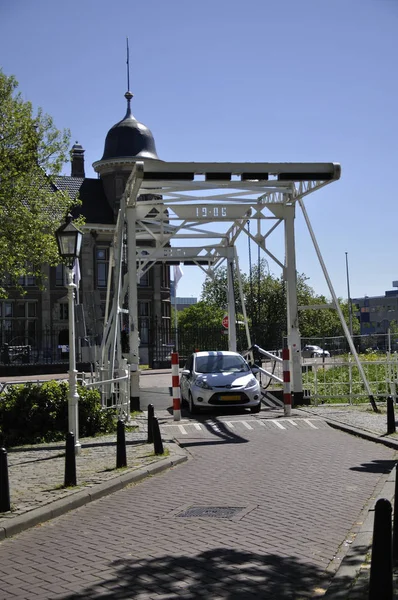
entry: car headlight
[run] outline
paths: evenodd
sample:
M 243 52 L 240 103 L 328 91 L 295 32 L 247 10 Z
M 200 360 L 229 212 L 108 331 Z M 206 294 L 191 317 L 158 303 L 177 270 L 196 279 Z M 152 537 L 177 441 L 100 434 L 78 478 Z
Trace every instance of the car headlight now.
M 256 378 L 255 377 L 251 377 L 248 382 L 248 386 L 252 387 L 253 386 L 258 384 L 258 382 Z
M 210 390 L 212 389 L 210 385 L 208 384 L 206 380 L 202 379 L 198 379 L 195 381 L 195 385 L 200 388 Z

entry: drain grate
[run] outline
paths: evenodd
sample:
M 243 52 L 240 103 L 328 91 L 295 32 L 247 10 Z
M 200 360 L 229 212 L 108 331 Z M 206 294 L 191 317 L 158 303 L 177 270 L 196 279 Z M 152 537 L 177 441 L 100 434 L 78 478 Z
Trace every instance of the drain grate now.
M 232 517 L 247 507 L 228 507 L 206 506 L 201 506 L 199 507 L 189 507 L 175 516 L 180 517 L 195 517 L 216 518 L 227 519 Z

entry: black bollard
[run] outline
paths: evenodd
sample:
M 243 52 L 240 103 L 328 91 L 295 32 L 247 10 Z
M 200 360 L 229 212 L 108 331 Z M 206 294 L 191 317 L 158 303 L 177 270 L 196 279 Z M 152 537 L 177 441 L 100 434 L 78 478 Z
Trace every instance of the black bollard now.
M 7 512 L 11 510 L 10 499 L 9 481 L 8 474 L 8 469 L 7 452 L 5 448 L 0 448 L 0 512 Z
M 152 421 L 153 433 L 153 437 L 154 449 L 155 455 L 159 455 L 164 453 L 163 445 L 161 437 L 160 430 L 157 418 L 153 417 Z
M 147 426 L 148 432 L 147 439 L 147 443 L 153 443 L 153 421 L 152 423 L 154 416 L 154 407 L 151 403 L 148 406 L 148 415 Z
M 387 399 L 387 434 L 391 434 L 396 432 L 395 418 L 394 411 L 393 399 L 390 395 Z
M 117 425 L 117 447 L 116 464 L 116 468 L 121 468 L 127 466 L 126 448 L 125 433 L 125 425 L 122 420 L 118 420 Z
M 398 561 L 398 462 L 395 469 L 395 485 L 394 500 L 393 523 L 393 565 L 396 565 Z
M 391 503 L 386 499 L 379 499 L 376 504 L 375 509 L 372 549 L 369 588 L 369 600 L 393 600 L 393 580 L 392 557 L 392 531 L 391 516 L 392 510 Z
M 76 474 L 76 468 L 75 445 L 75 438 L 73 433 L 69 432 L 66 436 L 65 463 L 65 468 L 64 487 L 69 487 L 77 485 Z

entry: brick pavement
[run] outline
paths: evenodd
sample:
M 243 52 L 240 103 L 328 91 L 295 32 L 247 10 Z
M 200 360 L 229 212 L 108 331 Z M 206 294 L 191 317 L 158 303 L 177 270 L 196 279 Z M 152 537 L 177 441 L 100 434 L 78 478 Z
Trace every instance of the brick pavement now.
M 64 488 L 65 454 L 65 446 L 55 444 L 51 446 L 42 445 L 26 450 L 11 450 L 8 454 L 8 470 L 11 506 L 11 512 L 0 513 L 0 540 L 45 520 L 91 500 L 111 491 L 119 489 L 132 480 L 137 480 L 163 467 L 166 468 L 186 459 L 174 442 L 164 443 L 165 455 L 160 457 L 154 454 L 153 446 L 146 444 L 146 434 L 126 434 L 126 446 L 127 468 L 116 469 L 116 446 L 114 436 L 103 436 L 93 439 L 81 439 L 82 447 L 81 453 L 76 459 L 77 486 Z
M 394 450 L 344 434 L 326 426 L 317 428 L 292 426 L 283 430 L 277 427 L 260 427 L 240 430 L 237 425 L 230 435 L 220 436 L 210 428 L 178 437 L 191 458 L 188 462 L 2 542 L 0 548 L 1 598 L 33 599 L 134 598 L 141 600 L 152 598 L 270 598 L 306 598 L 322 595 L 345 550 L 350 544 L 359 528 L 358 515 L 392 467 Z M 209 517 L 195 518 L 177 516 L 187 505 L 243 508 L 230 519 Z M 166 413 L 163 422 L 171 423 Z
M 61 543 L 61 552 L 51 552 L 48 565 L 45 559 L 46 555 L 39 553 L 38 559 L 30 563 L 24 555 L 21 563 L 18 551 L 10 563 L 3 551 L 4 545 L 19 540 L 21 535 L 0 544 L 0 563 L 5 559 L 3 571 L 0 570 L 0 600 L 7 598 L 71 598 L 71 591 L 76 589 L 76 598 L 86 597 L 133 598 L 169 598 L 180 597 L 184 598 L 211 597 L 246 598 L 257 593 L 255 586 L 256 577 L 262 578 L 262 584 L 267 586 L 267 594 L 278 593 L 281 598 L 295 598 L 299 588 L 291 583 L 287 583 L 279 572 L 283 564 L 288 563 L 292 579 L 318 581 L 314 586 L 314 594 L 321 595 L 324 588 L 347 550 L 351 551 L 363 534 L 357 532 L 360 523 L 372 514 L 369 510 L 369 506 L 365 507 L 362 515 L 351 523 L 348 528 L 354 523 L 354 527 L 341 546 L 337 550 L 325 573 L 325 564 L 330 558 L 330 547 L 339 543 L 337 534 L 335 540 L 328 532 L 327 543 L 323 539 L 323 526 L 310 538 L 306 539 L 307 526 L 311 528 L 313 521 L 312 515 L 303 514 L 302 505 L 306 506 L 306 496 L 309 484 L 288 475 L 280 479 L 277 486 L 274 479 L 269 481 L 272 492 L 272 500 L 269 504 L 270 512 L 275 518 L 267 525 L 275 530 L 272 536 L 259 529 L 255 532 L 244 529 L 244 535 L 240 529 L 236 535 L 235 545 L 218 540 L 219 547 L 214 550 L 212 536 L 215 519 L 197 519 L 177 517 L 176 512 L 187 504 L 178 504 L 176 497 L 170 502 L 178 508 L 167 512 L 166 517 L 174 522 L 188 521 L 193 524 L 196 535 L 195 543 L 192 547 L 192 533 L 184 524 L 184 540 L 180 540 L 181 531 L 172 535 L 170 541 L 178 550 L 166 544 L 164 549 L 172 556 L 176 555 L 178 559 L 176 563 L 165 559 L 157 553 L 151 558 L 151 550 L 156 549 L 158 538 L 163 541 L 164 523 L 159 530 L 160 537 L 155 535 L 152 530 L 157 524 L 158 518 L 153 516 L 149 502 L 148 537 L 145 526 L 137 526 L 137 534 L 141 542 L 140 554 L 127 553 L 126 568 L 130 569 L 130 557 L 135 556 L 135 564 L 143 564 L 139 574 L 143 582 L 149 579 L 148 590 L 142 583 L 132 591 L 112 580 L 123 558 L 113 561 L 108 555 L 97 573 L 93 564 L 87 557 L 92 552 L 97 553 L 101 544 L 92 541 L 88 551 L 76 547 L 76 540 L 82 541 L 80 537 L 87 542 L 86 536 L 80 536 L 79 527 L 71 538 L 66 532 L 66 540 L 70 540 L 71 548 L 65 548 L 65 543 Z M 78 483 L 84 483 L 84 489 L 63 490 L 60 485 L 63 480 L 63 459 L 60 455 L 63 451 L 62 445 L 50 450 L 48 447 L 14 454 L 9 456 L 10 471 L 18 476 L 10 478 L 16 484 L 13 490 L 15 511 L 11 514 L 0 516 L 0 529 L 2 517 L 9 522 L 35 512 L 35 507 L 45 513 L 49 506 L 55 506 L 60 501 L 65 503 L 64 495 L 78 496 L 83 494 L 85 502 L 105 494 L 107 486 L 114 480 L 114 490 L 125 485 L 134 469 L 139 477 L 158 470 L 158 462 L 142 441 L 146 436 L 145 432 L 146 418 L 137 418 L 141 426 L 141 433 L 130 435 L 128 449 L 128 472 L 121 476 L 115 472 L 115 442 L 110 437 L 87 441 L 83 446 L 85 460 L 78 459 Z M 215 472 L 223 473 L 220 483 L 222 488 L 229 489 L 223 471 L 226 465 L 237 482 L 240 476 L 239 466 L 232 468 L 229 464 L 231 457 L 224 455 L 224 448 L 232 448 L 232 457 L 238 447 L 241 455 L 243 444 L 250 449 L 248 462 L 259 460 L 254 439 L 260 435 L 253 423 L 253 417 L 238 422 L 237 418 L 228 417 L 224 423 L 216 416 L 212 418 L 203 417 L 199 423 L 185 425 L 186 433 L 182 434 L 167 411 L 160 411 L 159 416 L 165 436 L 177 435 L 185 449 L 194 460 L 207 461 L 207 467 L 199 476 L 189 480 L 189 486 L 198 486 L 201 480 L 206 482 L 206 487 L 214 478 L 214 486 L 220 487 L 215 476 Z M 307 419 L 314 422 L 321 417 L 326 417 L 332 422 L 338 422 L 349 428 L 358 428 L 380 438 L 385 434 L 386 424 L 386 416 L 369 412 L 368 407 L 360 411 L 335 406 L 333 407 L 307 407 L 303 410 L 293 410 L 293 422 L 301 415 L 300 430 L 292 434 L 308 438 L 311 434 L 311 427 L 304 424 Z M 251 521 L 257 515 L 261 505 L 256 505 L 256 498 L 262 497 L 261 486 L 253 484 L 253 478 L 249 478 L 244 485 L 245 508 L 230 520 L 217 519 L 217 527 L 220 522 L 236 528 Z M 261 418 L 254 420 L 258 430 L 261 423 L 267 435 L 267 444 L 274 448 L 275 434 L 288 435 L 290 440 L 292 431 L 298 426 L 285 424 L 286 431 L 280 430 L 276 425 L 282 411 L 267 411 L 261 412 Z M 151 401 L 151 394 L 155 393 L 162 406 L 168 406 L 167 392 L 153 373 L 148 377 L 143 377 L 145 399 L 144 404 Z M 371 508 L 387 476 L 379 476 L 378 470 L 385 464 L 371 461 L 362 469 L 373 471 L 377 483 L 371 494 Z M 304 462 L 302 468 L 307 472 L 306 477 L 311 476 L 317 488 L 322 486 L 330 465 L 326 465 L 322 472 Z M 359 577 L 356 588 L 350 598 L 364 600 L 368 573 L 364 568 Z M 347 528 L 347 516 L 354 514 L 359 515 L 361 502 L 360 497 L 358 501 L 347 509 L 344 499 L 340 527 Z M 313 510 L 324 512 L 326 508 L 330 511 L 330 504 L 333 493 L 319 499 Z M 264 534 L 267 539 L 268 551 L 264 563 L 264 553 L 259 552 L 257 556 L 253 549 Z M 51 539 L 36 543 L 36 533 L 42 529 L 36 527 L 22 536 L 31 533 L 34 537 L 33 547 L 41 549 L 44 547 L 51 548 Z M 298 558 L 294 551 L 296 544 L 293 540 L 296 536 L 304 538 L 304 559 Z M 192 551 L 183 556 L 179 552 L 180 541 L 195 549 L 198 541 L 205 545 L 199 547 L 199 554 Z M 338 569 L 342 576 L 339 583 L 340 589 L 352 578 L 353 570 Z M 302 529 L 297 532 L 292 531 L 288 532 L 280 522 L 283 516 L 286 522 L 297 526 L 297 518 L 302 524 Z M 159 580 L 162 589 L 152 593 L 152 588 L 155 584 L 147 572 L 156 568 L 155 582 Z M 365 545 L 354 553 L 358 567 L 363 559 L 367 549 Z M 213 467 L 213 458 L 208 460 L 208 450 L 211 446 L 220 460 Z M 179 447 L 171 443 L 170 450 L 177 462 L 182 458 L 181 451 L 174 452 Z M 208 571 L 212 572 L 211 585 L 203 583 L 204 575 Z M 79 557 L 73 565 L 73 556 L 84 557 L 83 563 L 88 560 L 86 568 L 81 568 Z M 99 584 L 95 589 L 84 589 L 84 581 Z M 60 518 L 42 526 L 48 534 L 49 530 L 45 529 L 59 523 Z M 184 584 L 180 582 L 174 590 L 170 581 L 176 581 L 179 577 L 184 579 Z M 172 465 L 174 461 L 169 458 L 163 459 L 163 467 Z M 57 583 L 57 575 L 60 571 L 64 577 L 64 584 Z M 302 483 L 301 502 L 295 491 Z M 313 593 L 303 588 L 302 597 L 309 597 Z M 241 579 L 248 582 L 246 588 L 240 589 Z M 278 456 L 274 455 L 266 459 L 273 462 L 278 461 Z M 119 588 L 117 594 L 113 591 L 109 592 L 108 586 Z M 248 562 L 248 571 L 239 568 L 242 561 L 245 566 Z M 168 496 L 172 493 L 168 482 L 165 486 Z M 320 455 L 327 453 L 328 443 L 325 448 L 321 448 Z M 98 532 L 98 526 L 92 525 L 90 531 Z M 226 574 L 219 573 L 222 565 L 227 570 Z M 107 544 L 113 545 L 109 538 L 109 531 L 106 536 Z M 126 521 L 131 529 L 130 517 L 126 515 Z M 97 519 L 102 529 L 101 513 Z M 217 581 L 222 582 L 222 589 L 217 588 Z M 41 481 L 42 485 L 39 492 L 36 484 Z M 129 489 L 138 490 L 143 483 Z M 226 596 L 224 588 L 228 588 L 230 596 Z M 159 566 L 160 561 L 164 566 L 164 573 Z M 17 564 L 24 565 L 19 569 L 14 569 Z M 233 583 L 233 587 L 227 587 L 226 582 Z M 107 572 L 111 581 L 107 583 L 108 576 L 102 576 Z M 54 514 L 60 514 L 63 510 L 55 510 Z M 284 514 L 286 505 L 289 509 L 288 514 Z M 222 432 L 221 436 L 217 434 L 217 427 Z M 115 542 L 117 549 L 120 544 L 116 538 Z M 240 569 L 239 577 L 236 576 L 236 569 Z M 333 473 L 333 478 L 339 475 L 338 471 Z M 162 501 L 166 498 L 161 489 Z M 220 445 L 224 447 L 223 452 L 219 451 Z M 307 556 L 308 552 L 313 555 L 312 559 Z M 201 573 L 193 575 L 198 568 Z M 298 456 L 294 455 L 292 460 L 296 461 Z M 367 544 L 371 536 L 368 531 Z M 293 501 L 285 498 L 294 496 Z M 64 554 L 69 558 L 65 563 Z M 214 442 L 209 445 L 209 437 Z M 281 454 L 287 450 L 280 448 Z M 281 488 L 286 493 L 278 493 Z M 145 511 L 146 506 L 145 501 L 142 507 Z M 242 468 L 247 470 L 246 462 Z M 56 566 L 57 559 L 59 565 L 58 570 Z M 215 559 L 220 556 L 219 563 Z M 203 572 L 205 561 L 207 566 Z M 88 564 L 93 566 L 92 572 Z M 37 460 L 38 454 L 42 459 Z M 94 501 L 91 506 L 98 504 Z M 183 586 L 179 591 L 178 585 Z M 342 495 L 345 500 L 344 489 Z M 249 501 L 253 497 L 253 504 Z M 74 502 L 70 502 L 71 509 Z M 247 448 L 243 454 L 247 454 Z

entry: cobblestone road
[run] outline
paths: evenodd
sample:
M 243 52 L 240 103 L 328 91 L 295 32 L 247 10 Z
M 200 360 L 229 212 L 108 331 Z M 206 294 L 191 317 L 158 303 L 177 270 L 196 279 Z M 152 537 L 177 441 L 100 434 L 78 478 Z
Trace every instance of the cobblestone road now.
M 204 434 L 193 425 L 186 434 L 179 432 L 180 442 L 192 457 L 186 463 L 0 543 L 0 600 L 20 600 L 147 599 L 202 598 L 237 600 L 254 598 L 293 599 L 309 598 L 322 594 L 345 549 L 349 546 L 359 525 L 358 515 L 385 475 L 393 466 L 394 450 L 340 432 L 323 425 L 317 427 L 288 425 L 280 418 L 282 429 L 274 424 L 268 427 L 247 420 L 248 426 L 235 424 L 235 429 L 221 423 L 217 425 L 222 435 L 209 427 Z M 189 507 L 208 508 L 201 518 L 184 512 Z

